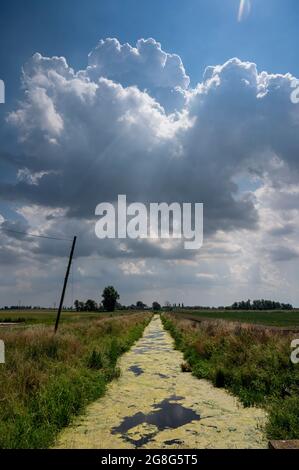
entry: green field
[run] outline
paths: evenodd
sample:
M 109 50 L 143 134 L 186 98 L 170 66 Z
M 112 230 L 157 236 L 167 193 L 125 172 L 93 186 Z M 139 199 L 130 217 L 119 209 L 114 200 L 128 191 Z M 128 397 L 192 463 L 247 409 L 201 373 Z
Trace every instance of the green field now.
M 248 311 L 226 310 L 188 310 L 174 311 L 179 315 L 189 318 L 216 319 L 221 319 L 231 321 L 239 321 L 247 323 L 252 323 L 272 326 L 292 328 L 299 328 L 299 310 L 285 311 Z M 19 325 L 39 324 L 54 325 L 56 317 L 57 311 L 52 308 L 47 310 L 14 310 L 0 311 L 0 322 L 19 322 Z M 108 318 L 112 316 L 134 314 L 137 310 L 121 310 L 113 313 L 95 312 L 85 312 L 63 311 L 61 315 L 61 323 L 94 319 L 101 318 Z
M 43 310 L 4 310 L 0 311 L 0 323 L 13 322 L 11 323 L 17 322 L 19 326 L 34 324 L 54 325 L 56 320 L 57 310 L 51 309 L 45 309 Z M 96 312 L 77 312 L 64 310 L 61 314 L 60 322 L 63 323 L 103 318 L 109 318 L 120 315 L 128 315 L 130 314 L 137 313 L 139 312 L 127 310 L 115 311 L 114 313 Z
M 231 321 L 235 321 L 281 327 L 295 328 L 299 327 L 299 310 L 285 311 L 248 311 L 226 310 L 202 310 L 198 311 L 188 310 L 183 310 L 175 313 L 184 317 L 198 319 L 198 318 L 209 319 L 221 319 Z

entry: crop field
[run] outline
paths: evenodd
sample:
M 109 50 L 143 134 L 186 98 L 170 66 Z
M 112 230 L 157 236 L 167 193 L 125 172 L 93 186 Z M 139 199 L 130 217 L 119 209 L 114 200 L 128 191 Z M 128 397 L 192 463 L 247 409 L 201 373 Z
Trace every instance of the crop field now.
M 176 312 L 183 317 L 198 319 L 221 319 L 229 321 L 234 321 L 257 324 L 280 327 L 299 328 L 299 310 L 284 311 L 250 311 L 228 310 L 184 310 Z

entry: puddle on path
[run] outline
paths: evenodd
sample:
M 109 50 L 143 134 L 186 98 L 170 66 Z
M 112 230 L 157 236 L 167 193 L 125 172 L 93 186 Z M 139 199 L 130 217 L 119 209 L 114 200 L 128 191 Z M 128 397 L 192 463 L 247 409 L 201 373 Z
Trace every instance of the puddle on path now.
M 191 409 L 183 407 L 178 401 L 184 398 L 173 396 L 153 406 L 156 410 L 146 414 L 139 412 L 134 415 L 126 417 L 119 426 L 112 429 L 112 434 L 120 434 L 127 440 L 138 446 L 146 444 L 148 442 L 159 432 L 166 429 L 175 429 L 185 425 L 193 421 L 197 421 L 201 418 L 196 412 Z M 145 434 L 142 438 L 135 441 L 129 437 L 128 432 L 137 426 L 142 424 L 145 424 L 155 426 L 157 432 L 151 432 L 147 435 Z
M 88 448 L 109 449 L 142 447 L 159 449 L 168 448 L 267 448 L 267 442 L 260 429 L 266 418 L 264 411 L 256 408 L 243 408 L 236 398 L 230 395 L 224 389 L 216 389 L 207 381 L 197 379 L 190 374 L 182 374 L 180 366 L 183 361 L 182 353 L 173 349 L 173 341 L 169 334 L 164 330 L 159 316 L 155 316 L 146 329 L 143 336 L 128 353 L 123 356 L 119 362 L 122 372 L 120 379 L 111 383 L 105 396 L 88 407 L 85 415 L 75 420 L 74 424 L 66 429 L 60 434 L 56 448 Z
M 127 369 L 135 374 L 135 376 L 139 376 L 139 375 L 143 374 L 144 371 L 143 370 L 140 366 L 136 365 L 133 365 Z

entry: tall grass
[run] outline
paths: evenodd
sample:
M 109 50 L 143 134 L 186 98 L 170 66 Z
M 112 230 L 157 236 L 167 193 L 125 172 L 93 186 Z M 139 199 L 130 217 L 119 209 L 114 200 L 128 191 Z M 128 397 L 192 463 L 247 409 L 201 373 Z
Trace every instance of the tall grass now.
M 120 374 L 117 365 L 117 358 L 128 349 L 142 334 L 144 328 L 150 319 L 150 314 L 138 314 L 107 319 L 62 324 L 59 332 L 55 337 L 50 327 L 36 326 L 29 329 L 1 331 L 1 339 L 5 341 L 6 355 L 6 364 L 0 366 L 0 448 L 45 448 L 52 445 L 59 430 L 70 423 L 73 416 L 79 414 L 89 402 L 103 395 L 107 383 Z
M 299 366 L 292 363 L 290 359 L 290 351 L 291 336 L 282 335 L 266 329 L 256 328 L 252 325 L 242 326 L 222 321 L 205 321 L 200 324 L 195 324 L 187 320 L 181 320 L 169 315 L 163 315 L 164 326 L 170 331 L 175 340 L 176 347 L 184 352 L 185 359 L 196 377 L 210 380 L 217 387 L 224 387 L 239 397 L 245 406 L 257 405 L 266 408 L 269 417 L 266 429 L 267 436 L 272 439 L 299 439 Z

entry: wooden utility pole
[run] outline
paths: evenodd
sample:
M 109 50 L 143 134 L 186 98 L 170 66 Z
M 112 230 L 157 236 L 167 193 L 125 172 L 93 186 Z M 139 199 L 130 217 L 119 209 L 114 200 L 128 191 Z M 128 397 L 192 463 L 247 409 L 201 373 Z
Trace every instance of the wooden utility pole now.
M 77 238 L 75 235 L 73 240 L 70 254 L 66 273 L 63 286 L 59 307 L 58 309 L 54 332 L 56 333 L 59 325 L 59 323 L 61 312 L 63 305 L 65 294 L 69 276 L 71 266 L 74 252 Z

